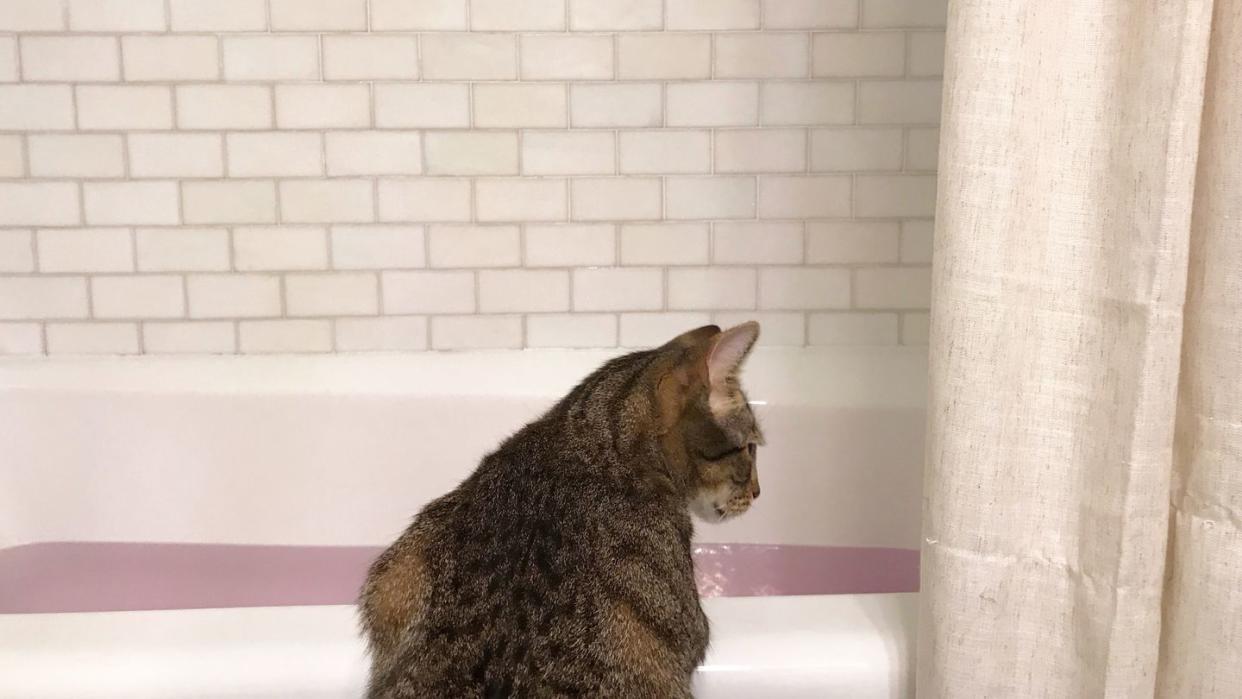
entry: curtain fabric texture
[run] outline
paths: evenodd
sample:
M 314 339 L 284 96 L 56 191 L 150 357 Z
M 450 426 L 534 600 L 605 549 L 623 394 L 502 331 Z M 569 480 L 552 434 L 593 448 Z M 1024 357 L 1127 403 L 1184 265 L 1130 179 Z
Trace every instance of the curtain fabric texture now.
M 924 697 L 1242 697 L 1242 0 L 957 0 L 950 3 L 935 252 L 918 688 Z

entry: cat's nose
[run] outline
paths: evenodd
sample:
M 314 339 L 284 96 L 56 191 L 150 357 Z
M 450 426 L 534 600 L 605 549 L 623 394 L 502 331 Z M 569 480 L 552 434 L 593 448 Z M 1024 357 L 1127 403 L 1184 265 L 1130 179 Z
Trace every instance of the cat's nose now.
M 757 500 L 760 495 L 760 487 L 757 481 L 751 484 L 750 490 L 750 494 L 753 499 Z

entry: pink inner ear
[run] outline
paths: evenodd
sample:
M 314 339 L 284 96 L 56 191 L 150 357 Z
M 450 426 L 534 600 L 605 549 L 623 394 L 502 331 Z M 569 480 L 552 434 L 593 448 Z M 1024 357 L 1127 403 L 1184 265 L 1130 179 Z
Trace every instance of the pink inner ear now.
M 754 344 L 759 334 L 759 324 L 751 321 L 722 332 L 717 338 L 707 361 L 709 381 L 713 386 L 718 385 L 735 372 Z

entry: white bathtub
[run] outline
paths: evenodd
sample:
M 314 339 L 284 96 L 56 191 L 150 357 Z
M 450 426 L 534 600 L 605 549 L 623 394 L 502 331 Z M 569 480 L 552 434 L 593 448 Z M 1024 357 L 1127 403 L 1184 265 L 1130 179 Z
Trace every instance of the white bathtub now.
M 57 541 L 231 543 L 281 545 L 382 545 L 392 540 L 424 502 L 456 485 L 484 453 L 613 353 L 589 351 L 515 352 L 360 356 L 5 360 L 0 370 L 0 548 Z M 745 382 L 769 440 L 759 459 L 764 496 L 747 516 L 720 526 L 699 525 L 700 541 L 903 548 L 918 548 L 925 353 L 903 348 L 796 350 L 760 348 L 749 362 Z M 0 697 L 346 697 L 359 695 L 366 668 L 348 606 L 287 607 L 0 615 Z M 912 694 L 913 596 L 908 594 L 711 598 L 705 606 L 714 624 L 711 651 L 695 682 L 699 697 L 897 697 Z

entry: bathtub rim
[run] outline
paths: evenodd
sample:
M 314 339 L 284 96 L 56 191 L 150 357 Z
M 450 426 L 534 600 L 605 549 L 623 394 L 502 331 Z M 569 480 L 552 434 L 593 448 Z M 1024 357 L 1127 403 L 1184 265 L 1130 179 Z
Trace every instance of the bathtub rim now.
M 441 352 L 388 352 L 344 354 L 65 356 L 0 358 L 0 392 L 56 391 L 220 394 L 414 395 L 554 400 L 605 361 L 630 351 L 618 349 L 526 349 Z M 745 366 L 744 383 L 753 402 L 794 405 L 924 407 L 927 388 L 927 348 L 904 346 L 861 346 L 853 347 L 757 347 Z

